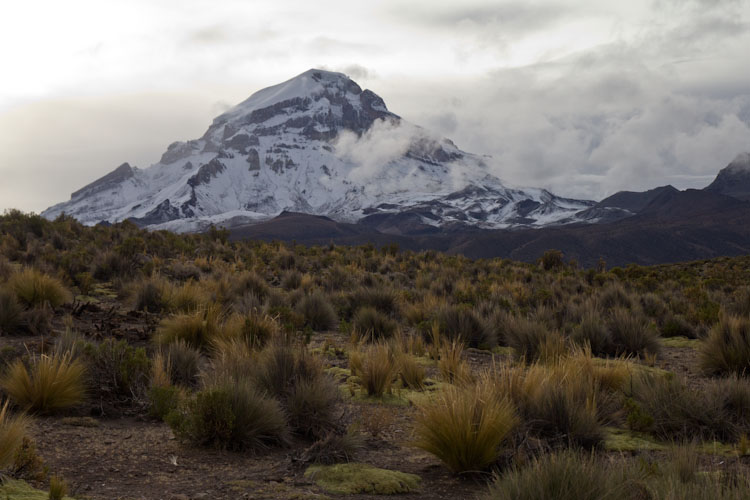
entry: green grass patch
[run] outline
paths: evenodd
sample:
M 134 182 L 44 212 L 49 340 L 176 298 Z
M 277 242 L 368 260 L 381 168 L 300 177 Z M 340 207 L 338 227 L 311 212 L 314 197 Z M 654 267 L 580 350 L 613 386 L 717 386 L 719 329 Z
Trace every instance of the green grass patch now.
M 604 445 L 606 450 L 623 452 L 640 451 L 661 451 L 670 449 L 671 443 L 660 441 L 654 437 L 647 433 L 639 432 L 626 429 L 607 427 L 605 430 L 605 441 Z M 697 443 L 696 450 L 700 453 L 713 455 L 730 456 L 736 456 L 738 452 L 735 446 L 731 444 L 727 444 L 715 441 Z
M 328 466 L 315 465 L 308 468 L 305 473 L 305 477 L 315 482 L 318 486 L 331 493 L 342 494 L 369 494 L 386 495 L 415 492 L 419 490 L 421 478 L 415 475 L 401 472 L 378 468 L 364 464 L 351 463 Z
M 681 336 L 676 337 L 667 337 L 659 339 L 661 343 L 664 347 L 681 348 L 688 348 L 697 349 L 700 347 L 701 341 L 697 339 L 691 339 Z
M 371 404 L 378 404 L 392 406 L 408 406 L 425 402 L 429 399 L 431 393 L 436 391 L 447 384 L 428 378 L 424 379 L 424 387 L 421 391 L 397 386 L 392 388 L 390 392 L 385 393 L 381 396 L 370 396 L 358 383 L 358 377 L 349 377 L 346 382 L 339 385 L 339 389 L 342 396 L 353 401 Z
M 40 490 L 34 488 L 24 481 L 8 479 L 7 478 L 0 481 L 0 499 L 4 500 L 8 499 L 13 500 L 49 500 L 49 492 Z M 65 496 L 64 499 L 73 500 L 71 497 Z

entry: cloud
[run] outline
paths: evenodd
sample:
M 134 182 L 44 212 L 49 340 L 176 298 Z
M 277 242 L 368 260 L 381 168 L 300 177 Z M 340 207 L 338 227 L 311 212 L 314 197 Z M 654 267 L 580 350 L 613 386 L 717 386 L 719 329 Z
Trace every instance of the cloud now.
M 385 120 L 380 119 L 375 121 L 371 127 L 360 137 L 353 132 L 344 131 L 339 134 L 334 144 L 337 156 L 346 161 L 356 165 L 349 173 L 349 179 L 357 183 L 365 183 L 381 176 L 388 167 L 388 163 L 405 155 L 411 145 L 417 128 L 401 124 L 397 121 Z

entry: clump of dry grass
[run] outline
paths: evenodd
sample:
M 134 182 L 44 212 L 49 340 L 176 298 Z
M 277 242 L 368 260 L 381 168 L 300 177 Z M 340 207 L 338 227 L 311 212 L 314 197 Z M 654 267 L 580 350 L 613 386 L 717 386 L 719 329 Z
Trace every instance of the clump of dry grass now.
M 22 416 L 13 416 L 10 414 L 9 401 L 5 401 L 0 408 L 0 471 L 12 463 L 16 453 L 22 445 L 24 437 L 26 433 L 27 419 Z
M 279 327 L 277 322 L 270 316 L 254 312 L 247 314 L 234 314 L 229 317 L 225 323 L 220 335 L 224 339 L 238 339 L 244 342 L 252 349 L 261 349 L 279 334 Z
M 397 372 L 404 386 L 416 390 L 422 390 L 424 386 L 424 380 L 426 376 L 426 370 L 413 356 L 402 352 L 397 357 Z
M 0 382 L 0 386 L 17 405 L 31 412 L 49 413 L 74 406 L 83 401 L 85 394 L 84 373 L 85 369 L 83 364 L 77 360 L 73 360 L 69 354 L 38 355 L 31 358 L 28 367 L 19 359 L 12 363 Z
M 724 374 L 735 374 L 743 376 L 750 374 L 750 317 L 724 316 L 711 330 L 707 338 L 702 342 L 700 352 L 700 361 L 701 367 L 705 373 L 713 375 Z
M 353 330 L 361 338 L 365 338 L 375 340 L 391 338 L 396 330 L 396 323 L 383 313 L 370 306 L 365 306 L 358 309 L 353 318 Z
M 472 377 L 471 369 L 467 363 L 463 358 L 464 344 L 456 339 L 449 341 L 442 341 L 438 351 L 438 356 L 437 367 L 443 379 L 450 383 L 464 383 L 470 381 Z
M 481 384 L 462 387 L 450 386 L 439 392 L 428 402 L 419 406 L 416 418 L 416 446 L 438 457 L 454 473 L 484 470 L 497 459 L 499 447 L 505 438 L 512 432 L 518 421 L 514 407 L 508 400 L 499 398 L 493 387 Z
M 211 343 L 218 337 L 221 325 L 221 315 L 217 307 L 211 307 L 191 313 L 182 313 L 163 319 L 153 339 L 159 344 L 164 345 L 180 340 L 197 349 L 208 349 Z
M 357 350 L 351 351 L 349 361 L 352 374 L 358 376 L 362 385 L 369 396 L 382 396 L 385 392 L 390 392 L 396 373 L 396 361 L 393 353 L 387 344 L 381 343 L 376 343 Z
M 33 268 L 26 268 L 21 271 L 15 273 L 9 278 L 8 283 L 9 288 L 14 291 L 19 301 L 29 307 L 41 306 L 47 303 L 54 308 L 70 301 L 72 297 L 70 293 L 59 280 L 41 272 Z

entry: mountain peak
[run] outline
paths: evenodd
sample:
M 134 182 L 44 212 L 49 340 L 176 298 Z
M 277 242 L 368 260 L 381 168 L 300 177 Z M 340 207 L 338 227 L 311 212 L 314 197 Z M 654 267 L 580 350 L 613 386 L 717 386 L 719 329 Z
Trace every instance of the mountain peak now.
M 282 83 L 265 88 L 254 93 L 247 99 L 217 118 L 216 120 L 228 121 L 256 110 L 267 108 L 278 104 L 296 100 L 315 99 L 327 93 L 343 95 L 348 94 L 358 96 L 363 92 L 358 84 L 342 73 L 321 70 L 312 68 Z
M 408 226 L 432 230 L 451 225 L 491 227 L 538 226 L 562 222 L 594 202 L 563 199 L 539 189 L 516 190 L 506 188 L 497 177 L 491 175 L 482 157 L 461 151 L 452 142 L 408 123 L 387 109 L 384 101 L 371 90 L 365 90 L 344 74 L 312 68 L 280 84 L 257 91 L 241 103 L 215 119 L 201 138 L 170 144 L 158 163 L 142 170 L 125 166 L 73 194 L 71 201 L 49 208 L 43 215 L 54 218 L 63 211 L 88 223 L 130 219 L 142 225 L 180 230 L 196 230 L 210 223 L 234 224 L 239 219 L 262 221 L 285 211 L 319 215 L 346 222 L 367 220 L 385 231 L 397 232 Z
M 750 200 L 750 153 L 741 153 L 727 166 L 720 171 L 714 181 L 704 189 L 708 191 L 712 191 L 743 200 Z

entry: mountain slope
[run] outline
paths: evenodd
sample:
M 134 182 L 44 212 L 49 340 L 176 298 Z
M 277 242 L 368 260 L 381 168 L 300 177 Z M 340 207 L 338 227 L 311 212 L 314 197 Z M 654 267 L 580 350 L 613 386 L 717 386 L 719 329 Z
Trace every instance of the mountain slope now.
M 705 190 L 722 194 L 746 201 L 750 201 L 750 153 L 744 153 L 739 155 L 726 167 L 719 172 L 716 178 Z
M 567 259 L 574 259 L 582 266 L 593 268 L 602 257 L 609 266 L 622 266 L 633 263 L 645 265 L 750 254 L 750 203 L 717 194 L 693 190 L 671 192 L 665 191 L 638 214 L 612 223 L 554 226 L 535 229 L 496 230 L 476 229 L 447 232 L 418 232 L 410 234 L 386 234 L 364 224 L 344 224 L 303 214 L 284 215 L 260 224 L 240 226 L 231 230 L 232 239 L 255 239 L 295 241 L 304 244 L 335 244 L 355 245 L 370 243 L 381 245 L 395 242 L 403 249 L 418 250 L 431 249 L 465 255 L 472 258 L 500 257 L 533 262 L 549 249 L 560 249 Z
M 312 69 L 286 82 L 262 90 L 215 119 L 201 139 L 172 143 L 157 164 L 142 170 L 125 163 L 106 176 L 73 193 L 70 200 L 47 209 L 42 215 L 51 219 L 64 212 L 88 224 L 129 219 L 141 225 L 182 231 L 199 230 L 211 223 L 230 225 L 269 219 L 284 211 L 323 215 L 340 222 L 364 221 L 369 225 L 398 234 L 417 227 L 428 232 L 437 228 L 470 226 L 486 228 L 533 227 L 577 221 L 575 213 L 593 206 L 593 202 L 563 199 L 541 189 L 510 189 L 491 173 L 481 157 L 459 150 L 452 142 L 409 123 L 387 109 L 384 101 L 370 90 L 364 90 L 343 74 Z

